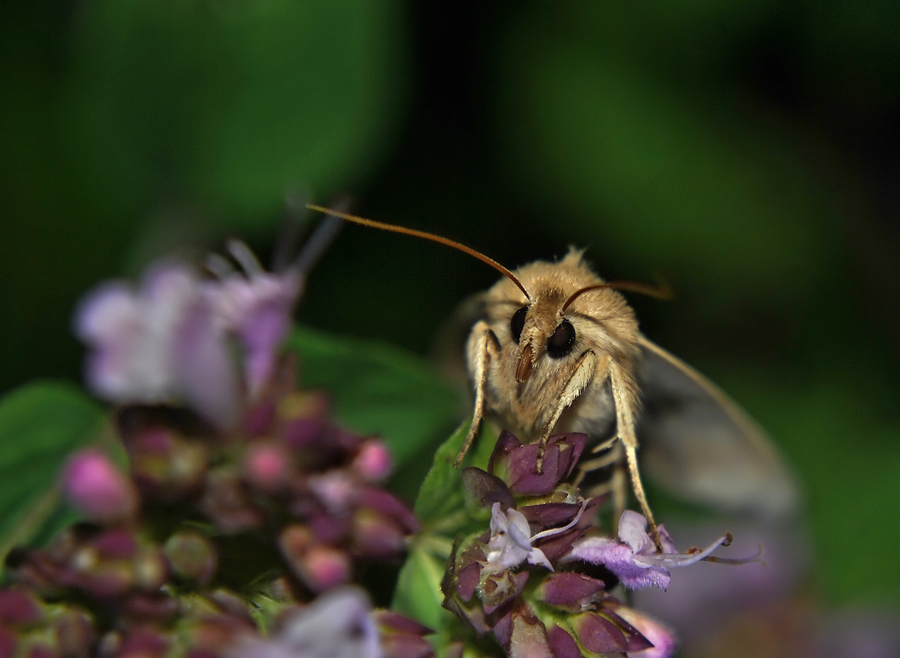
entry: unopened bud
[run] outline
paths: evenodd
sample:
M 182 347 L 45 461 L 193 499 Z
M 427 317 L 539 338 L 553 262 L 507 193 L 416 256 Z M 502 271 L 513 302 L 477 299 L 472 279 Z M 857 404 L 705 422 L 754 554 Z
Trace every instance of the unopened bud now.
M 65 495 L 72 506 L 91 520 L 102 523 L 111 523 L 124 520 L 134 515 L 137 507 L 137 495 L 132 485 L 103 453 L 92 448 L 77 453 L 71 458 L 65 470 L 63 480 Z
M 202 585 L 208 584 L 215 575 L 217 567 L 217 555 L 215 547 L 209 539 L 197 532 L 191 531 L 182 531 L 171 536 L 165 545 L 164 552 L 175 575 L 180 578 L 197 582 Z
M 133 569 L 135 584 L 139 589 L 148 592 L 156 592 L 166 583 L 168 576 L 168 565 L 163 552 L 156 546 L 141 549 L 133 561 Z
M 169 503 L 177 501 L 196 492 L 202 487 L 210 459 L 208 447 L 202 441 L 184 439 L 178 433 L 164 428 L 152 427 L 143 430 L 130 439 L 128 448 L 131 459 L 133 476 L 142 494 L 146 497 Z
M 298 524 L 292 524 L 284 529 L 281 534 L 278 541 L 282 555 L 289 564 L 295 564 L 309 549 L 313 544 L 313 538 L 309 529 L 302 525 Z
M 392 468 L 392 461 L 389 451 L 382 441 L 375 439 L 371 439 L 363 442 L 353 462 L 353 467 L 364 480 L 371 482 L 380 482 L 388 476 Z
M 433 648 L 424 636 L 433 633 L 432 630 L 410 619 L 392 611 L 381 610 L 375 612 L 373 616 L 380 632 L 380 641 L 382 649 L 386 658 L 430 658 L 434 656 Z
M 358 481 L 345 469 L 343 470 L 334 470 L 318 475 L 309 478 L 309 486 L 320 501 L 330 513 L 337 515 L 344 515 L 355 502 L 359 491 Z
M 350 579 L 352 566 L 349 556 L 342 550 L 328 546 L 315 546 L 302 557 L 298 566 L 298 574 L 311 589 L 318 592 L 324 591 L 346 582 Z
M 26 625 L 38 622 L 42 618 L 42 613 L 38 603 L 31 593 L 21 589 L 5 589 L 0 591 L 0 621 L 7 624 Z
M 65 648 L 65 656 L 73 658 L 87 658 L 92 655 L 92 650 L 97 638 L 97 633 L 92 619 L 85 611 L 72 606 L 68 606 L 57 612 L 53 622 L 53 632 L 58 646 Z
M 17 647 L 18 641 L 17 635 L 11 630 L 0 626 L 0 657 L 5 658 L 15 655 Z
M 243 469 L 245 477 L 251 486 L 266 493 L 276 493 L 284 488 L 290 477 L 290 466 L 288 457 L 283 449 L 276 444 L 259 442 L 249 446 L 244 456 L 244 462 Z
M 396 523 L 381 513 L 368 509 L 362 508 L 356 511 L 353 520 L 353 547 L 363 557 L 377 559 L 390 559 L 401 555 L 405 546 L 405 536 Z

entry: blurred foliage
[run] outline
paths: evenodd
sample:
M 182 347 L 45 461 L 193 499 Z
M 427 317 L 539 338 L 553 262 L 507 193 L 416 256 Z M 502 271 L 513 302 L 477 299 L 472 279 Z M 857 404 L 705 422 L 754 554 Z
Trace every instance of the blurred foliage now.
M 398 469 L 416 468 L 410 462 L 422 448 L 431 449 L 456 425 L 465 408 L 462 393 L 440 379 L 436 371 L 404 351 L 372 341 L 341 339 L 306 328 L 298 328 L 294 333 L 288 345 L 300 358 L 300 384 L 305 387 L 324 389 L 334 400 L 336 417 L 342 423 L 361 434 L 377 434 L 385 438 Z
M 10 549 L 43 537 L 52 537 L 59 529 L 73 520 L 73 513 L 61 503 L 55 483 L 70 452 L 97 439 L 103 419 L 99 406 L 73 385 L 51 382 L 37 382 L 24 387 L 4 397 L 0 403 L 0 476 L 4 483 L 0 496 L 0 559 L 4 558 Z
M 0 389 L 44 375 L 78 378 L 81 353 L 68 330 L 77 295 L 103 277 L 133 273 L 142 260 L 187 240 L 197 252 L 219 246 L 228 232 L 239 231 L 260 251 L 271 250 L 285 191 L 310 187 L 320 202 L 349 191 L 362 214 L 437 232 L 473 245 L 510 266 L 562 254 L 568 244 L 586 245 L 601 274 L 616 278 L 668 280 L 679 294 L 672 304 L 634 300 L 647 335 L 725 384 L 776 436 L 806 484 L 811 532 L 818 556 L 817 587 L 832 601 L 900 603 L 900 566 L 889 557 L 900 536 L 890 512 L 900 507 L 900 300 L 898 132 L 900 105 L 900 5 L 888 1 L 700 3 L 428 3 L 260 0 L 6 3 L 0 11 L 0 143 L 4 157 L 0 254 Z M 305 322 L 334 333 L 389 341 L 424 353 L 459 299 L 492 283 L 495 273 L 453 251 L 349 226 L 312 276 L 301 313 Z

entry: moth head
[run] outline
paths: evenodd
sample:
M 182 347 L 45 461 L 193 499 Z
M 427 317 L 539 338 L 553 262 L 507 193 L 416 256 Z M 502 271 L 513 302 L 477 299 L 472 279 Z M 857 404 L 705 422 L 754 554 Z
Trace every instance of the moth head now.
M 572 321 L 561 313 L 561 304 L 565 297 L 561 290 L 552 288 L 537 292 L 532 302 L 519 308 L 513 315 L 510 321 L 510 334 L 518 346 L 518 354 L 516 372 L 516 380 L 520 383 L 526 382 L 530 377 L 537 363 L 542 359 L 560 360 L 570 355 L 575 347 L 577 335 L 576 329 Z
M 633 311 L 618 291 L 630 291 L 659 296 L 668 295 L 665 289 L 632 282 L 606 282 L 599 278 L 583 260 L 583 252 L 572 248 L 563 259 L 554 263 L 537 261 L 514 272 L 531 295 L 524 300 L 508 281 L 500 281 L 496 287 L 497 297 L 514 308 L 509 320 L 509 335 L 515 345 L 516 363 L 515 376 L 518 383 L 527 382 L 542 363 L 553 369 L 565 368 L 569 359 L 592 347 L 601 350 L 616 349 L 620 336 L 629 335 L 637 330 Z M 514 299 L 521 305 L 516 308 Z

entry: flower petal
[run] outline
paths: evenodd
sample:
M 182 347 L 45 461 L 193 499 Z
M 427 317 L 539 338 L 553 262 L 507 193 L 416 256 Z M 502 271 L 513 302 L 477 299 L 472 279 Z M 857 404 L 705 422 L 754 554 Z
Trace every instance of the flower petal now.
M 666 589 L 670 581 L 670 574 L 665 568 L 655 565 L 636 563 L 635 554 L 627 544 L 616 540 L 604 537 L 587 537 L 574 543 L 571 552 L 566 556 L 565 561 L 581 560 L 593 564 L 602 564 L 615 574 L 626 587 L 637 589 L 652 586 Z

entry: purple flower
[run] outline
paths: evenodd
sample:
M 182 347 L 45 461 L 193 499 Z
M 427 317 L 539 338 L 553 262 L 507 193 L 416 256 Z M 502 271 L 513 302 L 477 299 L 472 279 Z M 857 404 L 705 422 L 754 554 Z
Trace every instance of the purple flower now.
M 676 638 L 673 631 L 663 624 L 650 617 L 639 612 L 633 608 L 622 606 L 615 611 L 619 616 L 638 630 L 643 637 L 651 643 L 652 647 L 636 652 L 628 652 L 629 658 L 667 658 L 674 654 L 677 644 Z
M 586 506 L 586 500 L 573 519 L 562 527 L 548 529 L 531 536 L 529 523 L 525 516 L 514 508 L 510 508 L 504 513 L 499 502 L 494 502 L 492 506 L 492 518 L 490 526 L 490 538 L 485 547 L 486 561 L 484 573 L 488 574 L 514 568 L 526 561 L 533 565 L 543 566 L 552 571 L 554 570 L 550 561 L 542 550 L 533 546 L 534 542 L 564 533 L 577 524 Z
M 669 568 L 689 566 L 706 558 L 719 547 L 730 542 L 728 535 L 722 536 L 701 552 L 677 553 L 671 538 L 661 525 L 659 529 L 664 552 L 658 554 L 652 539 L 647 532 L 647 520 L 643 515 L 627 509 L 621 516 L 618 529 L 618 539 L 590 536 L 576 541 L 565 561 L 580 561 L 603 565 L 615 574 L 626 587 L 637 589 L 651 586 L 666 589 L 670 581 Z
M 235 242 L 229 248 L 245 271 L 241 272 L 214 260 L 220 279 L 205 282 L 184 264 L 162 263 L 152 266 L 136 290 L 124 282 L 109 282 L 92 291 L 79 306 L 75 321 L 76 335 L 93 349 L 87 364 L 87 382 L 98 395 L 113 402 L 154 403 L 181 400 L 219 427 L 232 428 L 241 410 L 241 389 L 254 399 L 273 377 L 279 347 L 289 328 L 292 310 L 302 288 L 303 277 L 296 269 L 277 275 L 264 272 L 247 247 Z M 231 356 L 233 342 L 242 347 L 243 373 L 239 373 Z
M 212 297 L 217 313 L 227 330 L 239 337 L 244 349 L 244 373 L 250 397 L 255 398 L 273 374 L 278 349 L 290 326 L 291 314 L 304 285 L 303 276 L 295 269 L 290 269 L 279 275 L 265 272 L 250 250 L 242 243 L 232 240 L 228 249 L 243 269 L 243 273 L 219 267 L 220 281 L 207 287 L 208 294 Z
M 237 416 L 238 387 L 224 339 L 222 323 L 216 320 L 213 307 L 202 291 L 199 279 L 187 268 L 179 264 L 163 263 L 152 267 L 136 291 L 123 282 L 106 283 L 89 293 L 79 306 L 75 322 L 76 335 L 94 349 L 88 359 L 86 377 L 91 388 L 100 396 L 111 401 L 153 403 L 183 398 L 201 414 L 220 425 L 228 426 Z
M 531 545 L 532 539 L 528 522 L 522 514 L 510 507 L 505 514 L 500 508 L 500 503 L 496 502 L 492 505 L 491 534 L 485 550 L 486 558 L 485 573 L 493 573 L 516 567 L 526 561 L 530 564 L 543 566 L 552 571 L 553 567 L 542 551 Z

